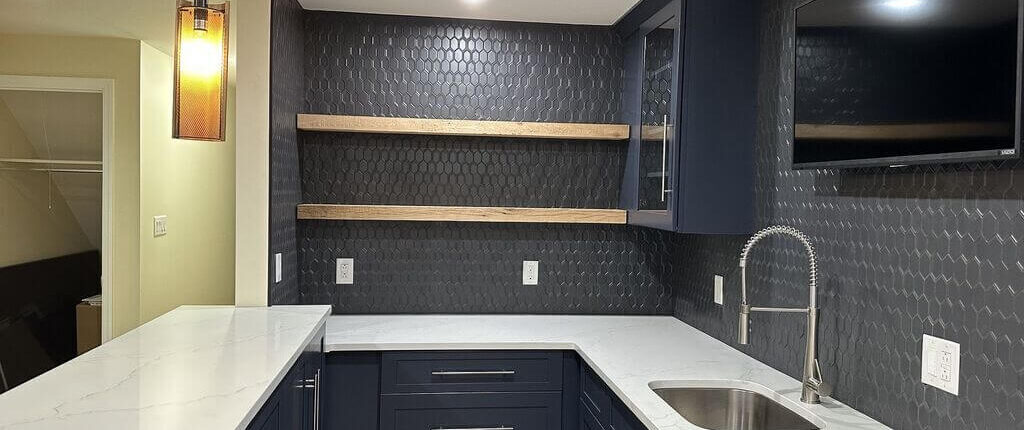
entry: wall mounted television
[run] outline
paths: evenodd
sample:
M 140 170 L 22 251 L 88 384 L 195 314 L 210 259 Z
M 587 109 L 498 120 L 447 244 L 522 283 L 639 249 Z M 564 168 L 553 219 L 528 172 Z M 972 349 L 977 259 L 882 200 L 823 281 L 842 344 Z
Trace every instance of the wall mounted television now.
M 794 169 L 837 167 L 884 166 L 1011 159 L 1017 158 L 1021 150 L 1021 49 L 1024 0 L 814 0 L 796 8 L 792 165 Z

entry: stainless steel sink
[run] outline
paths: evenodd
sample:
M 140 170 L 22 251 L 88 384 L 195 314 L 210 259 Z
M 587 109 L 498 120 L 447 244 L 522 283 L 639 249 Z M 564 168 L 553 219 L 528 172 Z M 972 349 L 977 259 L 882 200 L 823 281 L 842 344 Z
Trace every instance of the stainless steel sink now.
M 752 391 L 733 388 L 662 388 L 653 390 L 684 418 L 693 424 L 711 430 L 821 430 L 819 427 L 782 405 L 765 396 Z

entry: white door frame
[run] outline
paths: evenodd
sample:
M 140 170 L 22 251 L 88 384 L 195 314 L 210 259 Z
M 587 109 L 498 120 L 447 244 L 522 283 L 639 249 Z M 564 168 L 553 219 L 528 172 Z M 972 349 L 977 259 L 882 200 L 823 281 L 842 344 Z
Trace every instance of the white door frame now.
M 102 97 L 102 207 L 101 281 L 102 306 L 101 317 L 101 337 L 103 343 L 111 338 L 112 328 L 113 295 L 110 287 L 113 276 L 112 266 L 113 256 L 112 236 L 113 230 L 113 201 L 115 197 L 112 191 L 113 177 L 113 142 L 114 108 L 113 104 L 114 90 L 114 79 L 35 76 L 0 75 L 0 90 L 13 90 L 99 93 Z

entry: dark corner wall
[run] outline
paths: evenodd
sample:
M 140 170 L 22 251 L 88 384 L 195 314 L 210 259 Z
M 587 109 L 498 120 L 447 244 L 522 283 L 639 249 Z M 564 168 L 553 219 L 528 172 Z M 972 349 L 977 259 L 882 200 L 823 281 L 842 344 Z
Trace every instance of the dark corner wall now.
M 269 304 L 295 304 L 300 302 L 299 285 L 298 255 L 296 243 L 296 207 L 301 201 L 301 187 L 299 169 L 299 137 L 296 125 L 296 115 L 304 111 L 304 84 L 305 50 L 304 11 L 296 0 L 272 0 L 271 29 L 271 57 L 270 84 L 271 88 L 270 149 L 270 183 L 269 280 Z M 282 253 L 281 281 L 276 283 L 275 262 L 275 253 Z
M 276 251 L 284 254 L 283 282 L 275 283 L 271 272 L 271 303 L 324 303 L 334 305 L 334 313 L 548 313 L 671 314 L 672 234 L 624 226 L 446 223 L 295 221 L 295 203 L 613 208 L 618 205 L 626 147 L 625 142 L 567 141 L 295 132 L 296 101 L 302 102 L 299 112 L 404 117 L 612 123 L 620 120 L 623 43 L 612 28 L 386 16 L 298 10 L 294 0 L 274 0 L 272 84 L 272 183 L 271 268 Z M 355 285 L 335 285 L 335 258 L 355 258 Z M 522 286 L 523 260 L 540 260 L 540 286 Z
M 836 398 L 896 429 L 1024 429 L 1024 266 L 1019 242 L 1024 234 L 1024 166 L 1020 162 L 930 166 L 892 169 L 793 171 L 789 169 L 793 83 L 793 11 L 803 0 L 761 1 L 756 179 L 757 225 L 791 224 L 811 235 L 819 256 L 819 350 L 825 379 L 834 384 Z M 684 280 L 675 286 L 675 317 L 735 346 L 739 287 L 738 254 L 747 237 L 689 237 L 684 238 L 679 270 Z M 762 305 L 805 305 L 807 298 L 806 258 L 796 245 L 784 238 L 763 242 L 752 254 L 750 286 L 752 304 Z M 753 315 L 751 344 L 738 348 L 798 379 L 801 372 L 804 343 L 804 319 L 795 315 Z M 925 333 L 961 343 L 961 393 L 957 397 L 920 383 L 921 337 Z M 714 305 L 710 284 L 713 274 L 727 275 L 725 308 Z

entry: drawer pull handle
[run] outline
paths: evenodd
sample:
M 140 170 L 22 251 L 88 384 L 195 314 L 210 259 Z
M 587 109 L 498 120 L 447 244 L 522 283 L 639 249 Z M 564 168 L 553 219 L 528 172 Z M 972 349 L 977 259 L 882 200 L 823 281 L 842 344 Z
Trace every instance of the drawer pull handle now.
M 465 427 L 435 427 L 430 430 L 515 430 L 515 427 L 508 427 L 502 426 L 500 427 L 471 427 L 473 428 Z
M 511 370 L 492 370 L 490 371 L 432 371 L 430 375 L 437 376 L 490 376 L 511 375 L 515 375 L 517 371 Z M 490 428 L 454 429 L 434 429 L 437 430 L 505 430 L 505 427 L 492 429 Z

